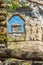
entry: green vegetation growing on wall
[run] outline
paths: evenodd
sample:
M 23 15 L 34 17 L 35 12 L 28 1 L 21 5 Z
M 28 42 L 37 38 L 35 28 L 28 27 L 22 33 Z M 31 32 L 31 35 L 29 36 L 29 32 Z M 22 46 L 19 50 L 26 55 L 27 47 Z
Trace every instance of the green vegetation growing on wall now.
M 12 4 L 14 10 L 20 9 L 19 8 L 19 4 L 13 3 Z
M 25 2 L 22 4 L 20 4 L 20 0 L 19 0 L 16 2 L 9 0 L 8 0 L 8 4 L 10 5 L 8 5 L 10 10 L 16 10 L 20 8 L 21 7 L 25 7 L 23 8 L 27 7 L 27 3 Z M 21 5 L 21 6 L 20 7 L 20 5 Z
M 27 4 L 25 3 L 23 3 L 22 7 L 27 7 Z
M 10 10 L 12 10 L 13 9 L 12 2 L 11 0 L 8 0 L 8 2 Z
M 20 7 L 19 4 L 11 1 L 8 1 L 8 3 L 10 6 L 9 5 L 10 10 L 16 10 Z

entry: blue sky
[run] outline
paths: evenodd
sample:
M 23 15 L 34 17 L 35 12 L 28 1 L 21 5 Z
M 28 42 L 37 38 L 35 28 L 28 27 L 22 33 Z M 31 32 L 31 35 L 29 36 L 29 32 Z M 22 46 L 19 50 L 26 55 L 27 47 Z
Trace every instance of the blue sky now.
M 21 31 L 24 32 L 24 26 L 23 28 L 24 24 L 24 20 L 22 19 L 18 16 L 13 16 L 8 22 L 8 32 L 12 32 L 12 24 L 21 24 Z

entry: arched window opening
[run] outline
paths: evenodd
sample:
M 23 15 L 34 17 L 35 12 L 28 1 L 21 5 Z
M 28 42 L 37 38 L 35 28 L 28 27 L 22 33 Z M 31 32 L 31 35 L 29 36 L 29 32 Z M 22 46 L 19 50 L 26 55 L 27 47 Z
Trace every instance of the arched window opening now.
M 18 41 L 16 40 L 20 41 L 18 40 L 23 40 L 24 36 L 23 38 L 25 32 L 24 23 L 24 21 L 21 16 L 15 15 L 13 16 L 12 16 L 8 22 L 8 35 L 9 33 L 8 37 L 13 38 L 13 42 L 15 40 Z M 15 38 L 16 39 L 14 39 L 14 38 Z

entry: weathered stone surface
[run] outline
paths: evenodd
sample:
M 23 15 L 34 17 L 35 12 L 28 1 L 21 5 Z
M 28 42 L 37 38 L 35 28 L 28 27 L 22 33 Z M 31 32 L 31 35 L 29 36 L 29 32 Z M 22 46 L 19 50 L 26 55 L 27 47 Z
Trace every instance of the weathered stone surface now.
M 7 28 L 4 28 L 3 33 L 4 34 L 8 35 L 7 34 Z
M 3 15 L 0 16 L 0 21 L 3 21 L 7 18 Z
M 32 59 L 35 59 L 36 60 L 36 59 L 39 60 L 39 59 L 42 59 L 43 60 L 43 42 L 42 42 L 42 27 L 41 27 L 41 22 L 37 18 L 32 18 L 33 17 L 25 16 L 25 30 L 27 31 L 25 33 L 26 33 L 26 37 L 25 38 L 27 39 L 25 41 L 18 41 L 18 42 L 8 42 L 8 49 L 14 50 L 11 54 L 14 54 L 12 56 L 20 59 L 28 59 L 28 60 L 31 59 L 32 60 Z M 36 55 L 34 55 L 34 52 Z M 31 40 L 30 37 L 31 37 Z M 10 35 L 12 37 L 12 36 Z M 14 52 L 14 51 L 16 51 Z M 14 55 L 15 54 L 15 55 Z M 27 54 L 27 55 L 26 54 Z M 24 57 L 25 56 L 25 57 Z
M 9 60 L 9 58 L 4 61 L 2 62 L 1 60 L 0 62 L 4 64 L 5 65 L 25 65 L 23 64 L 28 65 L 26 64 L 31 65 L 32 63 L 32 61 L 21 60 L 15 59 L 11 58 L 13 59 L 10 58 Z
M 0 15 L 5 15 L 6 17 L 6 13 L 8 12 L 4 11 L 0 11 Z
M 0 3 L 0 8 L 6 8 L 6 3 L 2 3 L 1 5 Z
M 12 50 L 15 49 L 25 49 L 25 51 L 28 50 L 26 51 L 31 51 L 35 52 L 33 51 L 39 52 L 43 52 L 43 42 L 37 41 L 29 41 L 25 42 L 10 42 L 8 43 L 8 47 L 10 50 L 12 46 Z M 40 47 L 41 47 L 41 48 L 40 49 Z
M 18 49 L 12 50 L 11 49 L 9 50 L 8 48 L 7 50 L 0 50 L 0 60 L 3 57 L 3 58 L 10 58 L 11 57 L 11 58 L 22 59 L 23 60 L 24 59 L 24 60 L 30 60 L 31 59 L 31 60 L 43 60 L 43 52 L 39 51 L 37 53 L 35 49 L 36 47 L 34 45 L 33 48 L 31 47 L 32 50 L 30 51 L 29 47 L 27 49 L 20 49 L 19 47 Z M 33 51 L 32 51 L 33 50 Z
M 5 21 L 6 19 L 6 13 L 8 12 L 4 11 L 0 11 L 0 21 Z
M 5 21 L 1 21 L 3 22 L 0 22 L 0 26 L 6 26 L 6 22 Z
M 43 61 L 43 42 L 37 41 L 28 41 L 26 42 L 9 42 L 8 44 L 8 48 L 13 50 L 11 53 L 11 56 L 9 57 L 15 57 L 21 59 L 28 59 L 29 61 L 29 59 L 33 60 L 31 59 L 37 60 L 35 59 L 40 60 L 42 59 Z M 11 47 L 12 47 L 13 48 L 11 48 Z
M 6 60 L 2 62 L 1 60 L 0 63 L 3 63 L 5 65 L 25 65 L 23 64 L 28 65 L 33 65 L 35 64 L 38 65 L 36 64 L 41 65 L 43 64 L 43 61 L 34 61 L 22 60 L 14 59 L 10 58 L 9 60 L 9 58 L 7 59 Z
M 6 2 L 3 0 L 2 1 L 0 0 L 0 8 L 6 8 Z
M 32 20 L 30 22 L 26 23 L 26 27 L 25 25 L 26 31 L 26 40 L 30 40 L 30 41 L 34 40 L 34 41 L 38 40 L 41 41 L 42 39 L 42 31 L 41 26 L 41 22 L 37 21 L 39 22 Z
M 7 38 L 8 36 L 8 41 L 11 41 L 9 42 L 14 41 L 24 41 L 25 39 L 25 33 L 18 33 L 20 34 L 12 33 L 8 33 Z
M 27 0 L 34 3 L 36 3 L 42 5 L 43 5 L 43 0 Z
M 35 60 L 43 60 L 43 44 L 42 39 L 43 41 L 42 36 L 42 30 L 41 23 L 43 20 L 42 14 L 41 13 L 43 12 L 40 12 L 43 11 L 43 9 L 42 10 L 43 7 L 43 6 L 42 7 L 41 9 L 39 6 L 40 5 L 37 6 L 37 4 L 38 4 L 42 4 L 41 5 L 43 4 L 43 2 L 41 2 L 34 0 L 29 0 L 31 1 L 29 2 L 34 2 L 32 3 L 29 4 L 30 11 L 31 9 L 31 14 L 32 16 L 31 17 L 27 16 L 27 18 L 25 15 L 25 20 L 26 18 L 25 23 L 26 24 L 25 27 L 26 32 L 24 33 L 26 33 L 25 38 L 26 38 L 24 42 L 24 35 L 22 35 L 22 38 L 18 38 L 20 37 L 16 38 L 16 40 L 16 41 L 21 39 L 22 40 L 23 38 L 23 41 L 13 42 L 8 42 L 8 48 L 4 50 L 0 50 L 0 60 L 3 56 L 3 58 L 8 58 L 6 57 L 11 58 L 9 57 L 14 58 L 20 59 L 24 60 L 22 59 L 26 60 L 30 60 L 28 59 Z M 1 21 L 5 20 L 5 17 L 3 16 L 6 16 L 6 12 L 0 12 L 0 16 L 1 14 L 0 19 L 1 20 L 3 20 Z M 7 32 L 6 28 L 5 28 L 3 33 L 6 34 L 7 34 Z M 1 7 L 6 7 L 5 4 L 1 4 L 0 8 Z M 11 13 L 10 16 L 8 16 L 9 19 L 11 17 Z M 37 3 L 36 5 L 33 3 Z M 38 20 L 35 19 L 36 17 L 37 19 Z M 11 34 L 10 36 L 12 37 Z M 12 36 L 14 37 L 14 35 Z M 13 14 L 14 14 L 14 13 L 13 12 Z M 40 16 L 41 16 L 41 17 L 40 18 Z M 8 20 L 7 19 L 7 21 L 8 21 Z M 40 21 L 41 21 L 41 22 L 40 23 Z M 37 42 L 37 40 L 38 40 L 38 41 Z M 39 10 L 40 10 L 40 11 L 39 11 Z M 14 39 L 15 39 L 15 38 L 14 38 Z

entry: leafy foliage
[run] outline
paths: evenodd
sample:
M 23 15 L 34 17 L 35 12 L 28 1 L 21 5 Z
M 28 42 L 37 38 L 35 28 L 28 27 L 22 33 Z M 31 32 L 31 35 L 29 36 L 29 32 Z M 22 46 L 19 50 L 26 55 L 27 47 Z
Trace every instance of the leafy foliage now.
M 22 6 L 24 7 L 27 7 L 27 4 L 25 3 L 24 2 Z
M 11 0 L 8 0 L 8 4 L 11 5 L 9 7 L 11 11 L 13 9 L 12 2 Z
M 19 0 L 17 2 L 12 2 L 11 0 L 8 0 L 8 3 L 10 6 L 9 7 L 10 10 L 16 10 L 20 8 L 20 5 L 19 2 L 21 2 L 21 0 Z M 27 3 L 25 2 L 21 5 L 22 7 L 27 7 Z M 17 2 L 18 2 L 18 3 Z
M 10 10 L 15 10 L 19 8 L 19 4 L 17 3 L 15 3 L 10 0 L 8 0 L 8 4 L 11 6 L 9 6 Z
M 12 4 L 14 10 L 15 10 L 19 8 L 19 4 L 13 3 Z

